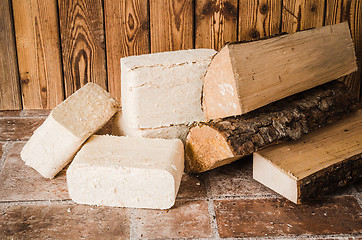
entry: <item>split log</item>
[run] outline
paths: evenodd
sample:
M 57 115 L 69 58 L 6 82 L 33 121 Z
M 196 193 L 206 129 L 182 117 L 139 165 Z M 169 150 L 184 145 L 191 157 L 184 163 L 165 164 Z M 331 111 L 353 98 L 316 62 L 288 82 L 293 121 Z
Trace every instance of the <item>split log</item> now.
M 253 168 L 253 178 L 291 201 L 299 204 L 311 199 L 333 191 L 336 189 L 358 181 L 362 179 L 362 110 L 359 111 L 342 120 L 304 136 L 296 142 L 287 142 L 282 144 L 269 147 L 258 152 L 254 153 Z
M 243 115 L 213 120 L 209 122 L 197 124 L 191 128 L 186 140 L 186 169 L 190 172 L 202 172 L 227 164 L 261 149 L 266 146 L 283 141 L 300 139 L 302 135 L 343 118 L 348 114 L 357 110 L 360 106 L 356 98 L 347 88 L 343 83 L 336 81 L 332 81 L 309 90 L 296 94 L 263 107 Z
M 355 53 L 347 22 L 335 25 L 328 26 L 263 40 L 245 43 L 236 43 L 227 45 L 213 58 L 205 76 L 203 90 L 203 112 L 206 120 L 240 115 L 264 106 L 270 103 L 341 77 L 357 70 Z

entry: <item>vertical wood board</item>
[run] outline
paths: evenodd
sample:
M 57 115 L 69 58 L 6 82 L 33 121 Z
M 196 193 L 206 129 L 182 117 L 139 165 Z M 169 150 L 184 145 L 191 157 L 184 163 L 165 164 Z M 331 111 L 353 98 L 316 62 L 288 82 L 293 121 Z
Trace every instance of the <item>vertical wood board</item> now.
M 55 107 L 64 99 L 63 88 L 63 81 L 61 61 L 57 8 L 57 4 L 56 0 L 13 0 L 13 7 L 15 31 L 18 59 L 23 108 L 26 109 L 35 109 L 39 108 L 50 109 Z
M 151 50 L 152 53 L 158 52 L 179 50 L 184 49 L 190 49 L 194 47 L 193 43 L 194 7 L 193 0 L 160 0 L 154 1 L 150 0 L 150 28 Z
M 324 18 L 324 11 L 325 1 L 319 0 L 290 0 L 286 1 L 283 1 L 282 18 L 282 32 L 292 33 L 295 32 L 311 28 L 323 26 Z
M 13 26 L 11 15 L 10 0 L 0 0 L 0 65 L 0 110 L 14 110 L 21 109 L 21 104 L 20 95 L 18 70 Z
M 58 0 L 59 8 L 59 13 L 61 40 L 63 61 L 65 90 L 66 97 L 70 96 L 75 91 L 89 82 L 96 83 L 107 90 L 107 79 L 106 66 L 103 12 L 103 7 L 102 0 Z
M 149 33 L 149 25 L 148 2 L 147 0 L 131 0 L 133 1 L 121 0 L 116 1 L 110 0 L 104 0 L 105 21 L 105 25 L 107 60 L 108 90 L 120 103 L 121 99 L 121 77 L 120 58 L 133 55 L 145 54 L 150 52 Z
M 281 14 L 282 0 L 262 0 L 258 1 L 254 0 L 239 0 L 239 18 L 238 41 L 253 40 L 270 36 L 276 34 L 280 32 L 281 18 Z
M 362 5 L 361 1 L 355 0 L 326 0 L 326 4 L 325 24 L 330 25 L 345 21 L 348 21 L 350 28 L 356 52 L 358 67 L 358 71 L 354 73 L 348 75 L 340 79 L 341 81 L 345 82 L 347 86 L 349 86 L 356 95 L 362 100 L 362 96 L 361 94 L 362 90 L 362 86 L 361 82 L 362 78 L 362 70 L 361 72 L 362 64 L 362 15 L 361 17 L 362 9 Z
M 238 0 L 201 0 L 195 2 L 195 48 L 212 48 L 216 50 L 220 50 L 227 42 L 232 42 L 237 40 L 237 32 L 238 10 Z

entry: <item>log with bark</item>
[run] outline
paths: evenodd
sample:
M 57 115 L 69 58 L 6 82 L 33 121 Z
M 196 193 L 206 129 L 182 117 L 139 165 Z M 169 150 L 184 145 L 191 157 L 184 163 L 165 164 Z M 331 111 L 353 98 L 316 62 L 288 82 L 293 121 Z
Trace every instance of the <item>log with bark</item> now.
M 333 191 L 336 189 L 358 181 L 362 179 L 362 110 L 359 110 L 346 118 L 304 136 L 299 140 L 272 146 L 264 149 L 255 153 L 253 159 L 253 177 L 256 180 L 295 203 L 301 203 L 311 199 Z
M 360 104 L 356 98 L 347 88 L 343 83 L 337 81 L 333 81 L 311 89 L 288 97 L 243 115 L 214 120 L 204 123 L 199 123 L 191 128 L 186 140 L 185 151 L 186 157 L 185 162 L 187 172 L 203 172 L 232 162 L 270 145 L 284 141 L 300 139 L 302 135 L 343 118 L 344 117 L 360 108 Z

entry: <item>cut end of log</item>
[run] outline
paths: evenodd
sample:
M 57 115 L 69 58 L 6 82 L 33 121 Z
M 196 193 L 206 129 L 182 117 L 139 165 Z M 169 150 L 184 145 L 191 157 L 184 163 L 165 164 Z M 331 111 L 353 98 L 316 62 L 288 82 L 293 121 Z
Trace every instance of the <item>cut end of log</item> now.
M 186 165 L 190 172 L 202 172 L 229 163 L 234 159 L 238 159 L 246 156 L 267 146 L 281 142 L 300 139 L 305 134 L 322 127 L 337 121 L 355 111 L 359 109 L 360 105 L 344 84 L 337 81 L 334 81 L 276 102 L 246 114 L 234 117 L 219 119 L 200 124 L 192 127 L 186 140 Z
M 232 115 L 238 115 L 242 113 L 240 102 L 236 89 L 237 89 L 236 83 L 234 80 L 234 75 L 232 67 L 231 60 L 229 56 L 229 46 L 227 45 L 218 53 L 214 57 L 207 71 L 204 79 L 203 94 L 203 106 L 204 118 L 207 120 L 219 118 Z
M 185 165 L 187 172 L 203 172 L 217 167 L 223 165 L 230 163 L 241 157 L 236 157 L 230 148 L 225 137 L 218 131 L 209 126 L 205 125 L 200 125 L 192 128 L 188 135 L 185 148 L 186 160 Z
M 253 178 L 257 181 L 276 192 L 280 194 L 289 200 L 297 204 L 301 203 L 298 198 L 298 194 L 297 181 L 296 177 L 290 173 L 286 172 L 279 168 L 274 165 L 269 159 L 258 153 L 253 153 Z

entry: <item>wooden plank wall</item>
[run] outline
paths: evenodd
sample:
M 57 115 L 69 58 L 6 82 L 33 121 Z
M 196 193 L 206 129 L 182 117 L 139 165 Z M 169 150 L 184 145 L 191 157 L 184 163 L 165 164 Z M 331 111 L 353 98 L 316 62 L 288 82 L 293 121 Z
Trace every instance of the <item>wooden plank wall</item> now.
M 0 55 L 0 110 L 52 108 L 75 91 L 88 82 L 96 82 L 120 100 L 120 58 L 133 55 L 191 48 L 212 48 L 219 50 L 228 42 L 260 39 L 283 32 L 289 33 L 345 21 L 349 22 L 357 54 L 359 69 L 362 68 L 362 3 L 358 0 L 149 0 L 1 0 L 0 12 L 1 42 Z M 341 79 L 361 98 L 361 70 Z
M 57 4 L 56 0 L 13 0 L 13 11 L 17 51 L 19 69 L 21 93 L 23 106 L 25 109 L 38 108 L 53 108 L 59 104 L 64 98 L 63 89 L 63 77 L 62 73 L 61 56 L 57 11 Z
M 327 0 L 326 3 L 325 21 L 325 25 L 329 25 L 345 21 L 349 21 L 352 36 L 354 43 L 358 60 L 358 71 L 347 76 L 341 79 L 353 90 L 356 95 L 359 95 L 362 101 L 362 93 L 361 95 L 362 87 L 361 81 L 362 77 L 362 14 L 362 2 L 359 0 Z
M 230 42 L 237 41 L 238 12 L 238 1 L 234 0 L 222 1 L 224 0 L 217 1 L 201 0 L 195 2 L 195 48 L 213 48 L 216 50 L 220 50 L 226 42 Z
M 150 53 L 150 43 L 149 38 L 150 34 L 149 21 L 149 15 L 148 0 L 121 0 L 117 1 L 111 0 L 104 0 L 105 20 L 105 26 L 107 62 L 107 66 L 108 88 L 110 93 L 120 101 L 121 97 L 121 79 L 120 58 L 128 56 Z
M 95 82 L 107 90 L 106 59 L 103 10 L 102 0 L 58 0 L 59 10 L 60 33 L 61 39 L 65 92 L 65 97 L 69 96 L 88 82 Z
M 0 0 L 0 110 L 14 109 L 21 109 L 21 103 L 19 83 L 18 69 L 16 55 L 15 40 L 12 21 L 10 0 Z

